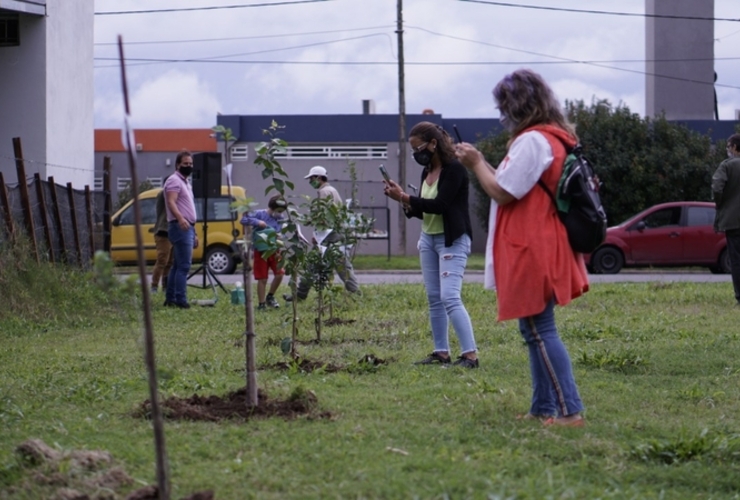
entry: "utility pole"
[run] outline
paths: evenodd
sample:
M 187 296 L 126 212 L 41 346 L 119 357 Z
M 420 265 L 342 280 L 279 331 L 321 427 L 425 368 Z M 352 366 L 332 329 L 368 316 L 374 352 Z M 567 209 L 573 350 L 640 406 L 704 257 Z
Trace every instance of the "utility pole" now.
M 399 161 L 398 182 L 402 189 L 406 189 L 406 121 L 405 98 L 404 65 L 403 34 L 402 0 L 397 0 L 397 22 L 398 54 L 399 109 L 399 138 L 398 157 Z M 403 210 L 399 208 L 398 213 L 399 247 L 400 245 L 401 255 L 406 255 L 406 223 L 407 219 Z

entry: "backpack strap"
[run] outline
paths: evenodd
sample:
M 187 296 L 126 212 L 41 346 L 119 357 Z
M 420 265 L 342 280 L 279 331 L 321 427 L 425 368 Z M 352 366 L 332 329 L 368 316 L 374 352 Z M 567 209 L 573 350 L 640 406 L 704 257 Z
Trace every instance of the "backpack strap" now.
M 563 142 L 561 138 L 542 130 L 537 130 L 541 133 L 547 134 L 552 136 L 556 138 L 563 146 L 566 154 L 565 157 L 566 161 L 569 155 L 575 152 L 577 155 L 581 148 L 580 143 L 576 143 L 575 146 L 571 147 L 567 144 Z M 542 180 L 542 178 L 538 178 L 537 184 L 545 191 L 552 201 L 555 206 L 557 213 L 558 209 L 557 201 L 554 195 L 547 186 Z

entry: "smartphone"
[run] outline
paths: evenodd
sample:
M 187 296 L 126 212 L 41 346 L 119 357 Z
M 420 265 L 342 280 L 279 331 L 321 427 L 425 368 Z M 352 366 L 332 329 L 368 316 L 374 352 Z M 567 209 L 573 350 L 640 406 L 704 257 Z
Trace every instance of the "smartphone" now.
M 384 166 L 385 165 L 381 165 L 380 164 L 379 169 L 383 177 L 386 181 L 390 181 L 391 180 L 389 175 L 387 171 Z
M 458 143 L 460 143 L 464 142 L 462 139 L 458 129 L 456 125 L 454 124 L 453 123 L 453 127 Z

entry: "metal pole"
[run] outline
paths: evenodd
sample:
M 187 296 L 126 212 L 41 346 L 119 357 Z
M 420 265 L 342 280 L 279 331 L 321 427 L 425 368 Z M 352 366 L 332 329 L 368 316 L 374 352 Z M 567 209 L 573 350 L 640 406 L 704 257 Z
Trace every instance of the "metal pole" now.
M 406 186 L 406 121 L 405 98 L 404 63 L 403 34 L 402 0 L 397 0 L 397 22 L 398 54 L 399 101 L 399 143 L 398 150 L 399 160 L 398 183 L 401 187 Z M 398 214 L 399 244 L 400 255 L 406 255 L 406 223 L 407 219 L 403 210 L 399 209 Z

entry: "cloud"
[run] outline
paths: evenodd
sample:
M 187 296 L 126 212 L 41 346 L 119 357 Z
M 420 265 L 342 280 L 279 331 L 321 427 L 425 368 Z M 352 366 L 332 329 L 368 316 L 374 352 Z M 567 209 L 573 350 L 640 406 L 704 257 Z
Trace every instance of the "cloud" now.
M 216 115 L 220 110 L 218 99 L 213 94 L 208 85 L 200 80 L 198 74 L 177 70 L 171 70 L 152 80 L 146 81 L 133 90 L 131 101 L 132 122 L 139 123 L 145 123 L 152 127 L 169 126 L 180 128 L 197 127 L 207 127 L 213 125 Z

